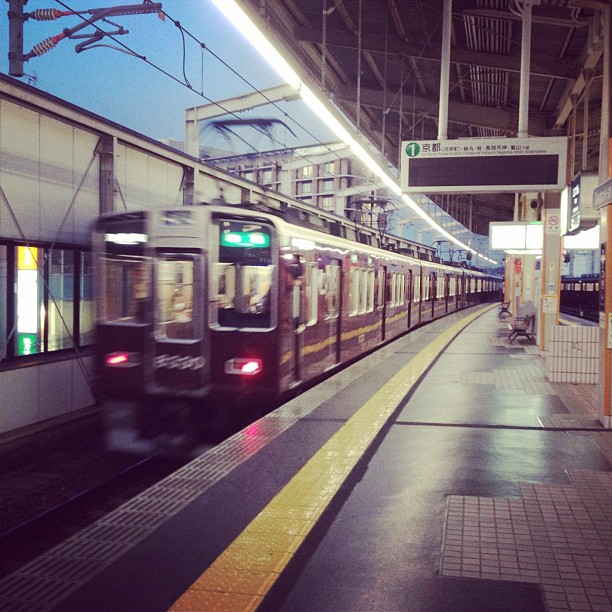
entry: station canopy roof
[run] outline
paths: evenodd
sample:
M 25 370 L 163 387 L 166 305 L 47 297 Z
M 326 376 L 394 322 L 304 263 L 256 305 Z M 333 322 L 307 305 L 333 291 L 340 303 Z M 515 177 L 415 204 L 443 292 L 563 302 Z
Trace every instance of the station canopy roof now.
M 444 0 L 242 0 L 238 1 L 266 34 L 286 54 L 314 86 L 324 93 L 398 171 L 401 140 L 436 140 L 438 132 L 441 50 Z M 531 57 L 529 88 L 529 136 L 577 136 L 570 141 L 570 158 L 576 159 L 574 169 L 598 170 L 603 61 L 603 37 L 601 14 L 608 0 L 533 0 Z M 519 118 L 522 12 L 523 0 L 453 0 L 447 138 L 452 139 L 517 137 Z M 431 199 L 476 234 L 488 234 L 489 222 L 513 220 L 515 194 L 466 193 L 430 195 Z

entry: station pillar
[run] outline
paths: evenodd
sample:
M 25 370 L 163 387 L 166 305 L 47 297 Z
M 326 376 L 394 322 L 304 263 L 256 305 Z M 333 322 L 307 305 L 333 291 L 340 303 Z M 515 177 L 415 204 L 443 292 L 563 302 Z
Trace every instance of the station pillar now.
M 605 428 L 612 429 L 612 399 L 611 395 L 612 345 L 612 265 L 607 256 L 608 246 L 612 244 L 612 200 L 600 208 L 600 266 L 599 331 L 599 370 L 598 419 Z M 602 108 L 600 141 L 599 174 L 600 183 L 604 183 L 612 177 L 612 99 L 610 93 L 612 81 L 612 9 L 608 7 L 603 11 L 604 55 L 602 94 Z
M 541 279 L 539 313 L 539 328 L 538 343 L 542 351 L 549 351 L 554 327 L 558 324 L 559 310 L 561 255 L 560 212 L 559 206 L 560 194 L 551 192 L 546 194 L 545 204 L 542 212 L 543 240 L 541 268 Z
M 612 202 L 600 210 L 600 294 L 599 298 L 600 308 L 599 365 L 599 386 L 598 419 L 605 428 L 612 428 L 611 408 L 612 404 L 611 392 L 612 346 L 612 267 L 607 257 L 607 245 L 612 243 L 612 224 L 609 222 L 612 214 Z

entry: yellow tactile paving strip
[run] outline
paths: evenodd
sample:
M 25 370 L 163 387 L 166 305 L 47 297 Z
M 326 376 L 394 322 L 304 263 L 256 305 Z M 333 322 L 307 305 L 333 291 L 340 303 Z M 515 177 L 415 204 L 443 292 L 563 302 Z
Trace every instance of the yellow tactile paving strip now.
M 346 423 L 307 463 L 213 563 L 172 606 L 173 611 L 216 610 L 255 610 L 262 601 L 353 469 L 401 401 L 444 349 L 469 323 L 495 306 L 488 306 L 466 317 L 438 336 L 362 406 Z

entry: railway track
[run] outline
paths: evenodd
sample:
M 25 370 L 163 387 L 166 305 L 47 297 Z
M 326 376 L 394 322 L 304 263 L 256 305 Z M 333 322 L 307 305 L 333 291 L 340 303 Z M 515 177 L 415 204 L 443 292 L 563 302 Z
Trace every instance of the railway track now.
M 599 319 L 599 311 L 595 311 L 592 309 L 582 309 L 578 307 L 574 307 L 562 305 L 561 304 L 560 311 L 561 314 L 565 314 L 589 321 L 591 322 L 598 323 Z
M 78 469 L 68 469 L 50 484 L 16 497 L 0 505 L 0 578 L 13 572 L 162 479 L 186 463 L 188 459 L 162 457 L 158 456 L 138 457 L 108 453 L 102 453 L 92 462 L 85 461 Z

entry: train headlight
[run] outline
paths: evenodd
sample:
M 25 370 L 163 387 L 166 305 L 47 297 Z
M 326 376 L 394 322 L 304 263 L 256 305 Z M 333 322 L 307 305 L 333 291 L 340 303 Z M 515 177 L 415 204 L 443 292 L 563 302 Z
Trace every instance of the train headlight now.
M 104 360 L 104 364 L 108 367 L 134 367 L 140 365 L 142 361 L 140 353 L 128 352 L 114 352 L 105 355 Z
M 245 358 L 233 358 L 225 361 L 225 373 L 229 374 L 251 376 L 255 375 L 261 372 L 263 363 L 261 359 Z

